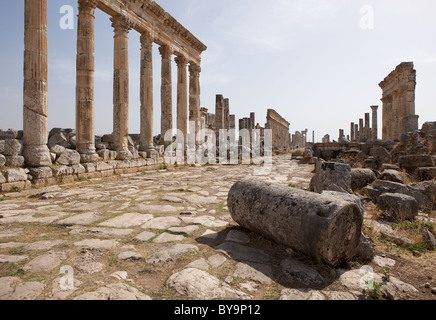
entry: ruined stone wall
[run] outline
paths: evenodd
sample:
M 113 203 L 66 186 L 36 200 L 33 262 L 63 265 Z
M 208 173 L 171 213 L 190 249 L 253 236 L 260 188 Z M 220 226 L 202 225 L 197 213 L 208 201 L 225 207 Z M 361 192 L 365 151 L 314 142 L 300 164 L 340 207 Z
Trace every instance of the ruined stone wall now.
M 403 62 L 379 84 L 383 92 L 382 103 L 383 101 L 383 140 L 400 140 L 402 134 L 418 130 L 418 117 L 415 113 L 415 99 L 416 77 L 416 71 L 412 62 Z
M 268 109 L 267 114 L 267 118 L 266 129 L 272 129 L 272 142 L 273 150 L 279 150 L 285 152 L 289 151 L 291 146 L 290 136 L 289 131 L 290 127 L 290 123 L 280 116 L 276 111 L 272 109 Z

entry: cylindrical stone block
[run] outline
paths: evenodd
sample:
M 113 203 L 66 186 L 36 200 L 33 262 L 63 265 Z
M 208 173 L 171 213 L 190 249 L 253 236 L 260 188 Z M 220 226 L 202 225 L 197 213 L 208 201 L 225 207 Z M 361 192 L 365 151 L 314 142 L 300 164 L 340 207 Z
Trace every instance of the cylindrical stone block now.
M 349 261 L 356 255 L 360 242 L 363 217 L 357 204 L 337 196 L 317 194 L 281 185 L 268 183 L 248 178 L 238 182 L 231 188 L 228 198 L 228 205 L 232 218 L 243 227 L 253 231 L 265 237 L 288 246 L 311 257 L 321 260 L 333 266 L 339 266 Z

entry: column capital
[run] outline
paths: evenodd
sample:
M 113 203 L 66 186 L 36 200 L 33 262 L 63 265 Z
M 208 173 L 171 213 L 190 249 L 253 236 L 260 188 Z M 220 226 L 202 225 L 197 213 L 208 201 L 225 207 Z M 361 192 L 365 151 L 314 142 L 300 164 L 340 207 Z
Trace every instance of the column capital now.
M 189 71 L 192 76 L 199 76 L 199 75 L 201 71 L 201 67 L 196 64 L 190 63 L 189 67 Z
M 112 23 L 112 27 L 114 28 L 115 32 L 119 31 L 125 33 L 127 33 L 133 28 L 134 24 L 133 22 L 126 17 L 121 15 L 117 15 L 110 18 L 110 20 Z
M 377 111 L 379 107 L 378 105 L 372 105 L 374 106 L 370 106 L 370 107 L 373 111 Z
M 94 14 L 94 12 L 98 4 L 98 0 L 79 0 L 78 3 L 79 14 L 81 13 Z
M 154 39 L 154 38 L 151 33 L 147 32 L 143 32 L 140 37 L 140 41 L 142 48 L 148 48 L 153 45 Z
M 181 56 L 177 56 L 175 59 L 176 64 L 179 68 L 183 68 L 187 66 L 188 61 L 185 57 Z
M 159 47 L 159 51 L 162 57 L 162 59 L 167 60 L 171 60 L 171 56 L 173 53 L 171 47 L 168 45 L 163 45 Z

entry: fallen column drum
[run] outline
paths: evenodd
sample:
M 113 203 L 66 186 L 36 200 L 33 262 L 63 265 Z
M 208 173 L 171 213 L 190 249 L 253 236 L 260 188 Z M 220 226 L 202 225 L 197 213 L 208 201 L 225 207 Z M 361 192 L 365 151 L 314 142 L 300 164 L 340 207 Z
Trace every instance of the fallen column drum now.
M 300 252 L 334 266 L 341 265 L 349 261 L 356 255 L 361 239 L 361 230 L 363 222 L 363 216 L 357 204 L 343 198 L 339 195 L 326 195 L 309 192 L 281 185 L 258 181 L 248 177 L 238 182 L 231 188 L 228 198 L 228 207 L 232 217 L 238 224 L 265 237 L 288 246 Z

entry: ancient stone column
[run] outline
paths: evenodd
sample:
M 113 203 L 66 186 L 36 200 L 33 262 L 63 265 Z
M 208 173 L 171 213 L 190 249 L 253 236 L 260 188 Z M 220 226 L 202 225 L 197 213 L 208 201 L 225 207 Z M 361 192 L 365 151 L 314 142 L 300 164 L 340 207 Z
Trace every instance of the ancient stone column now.
M 129 72 L 128 49 L 128 34 L 132 27 L 132 23 L 125 17 L 120 15 L 112 18 L 111 19 L 115 34 L 114 39 L 114 80 L 113 101 L 114 105 L 113 116 L 113 144 L 114 148 L 118 153 L 117 159 L 122 160 L 130 159 L 132 155 L 128 148 L 129 128 Z
M 378 140 L 378 116 L 377 111 L 378 113 L 378 106 L 374 105 L 375 106 L 371 106 L 372 112 L 372 135 L 371 140 L 374 141 Z
M 364 139 L 364 119 L 359 119 L 359 131 L 358 138 L 359 142 L 362 142 Z
M 224 97 L 221 95 L 216 95 L 216 99 L 215 114 L 216 115 L 215 122 L 215 126 L 217 130 L 224 129 L 224 113 L 225 115 L 224 106 Z
M 183 133 L 184 145 L 187 145 L 188 141 L 188 105 L 188 97 L 187 64 L 188 62 L 186 58 L 182 57 L 176 57 L 175 59 L 178 69 L 177 97 L 177 129 Z
M 364 137 L 366 141 L 370 141 L 371 137 L 370 130 L 371 132 L 370 123 L 370 115 L 369 113 L 365 113 L 365 122 L 364 133 Z
M 167 146 L 171 143 L 171 140 L 164 143 L 165 133 L 170 132 L 172 138 L 173 123 L 172 106 L 172 71 L 171 60 L 172 52 L 171 47 L 167 45 L 162 45 L 159 49 L 162 58 L 161 73 L 161 143 Z
M 311 257 L 317 258 L 333 266 L 338 266 L 351 260 L 357 253 L 361 238 L 361 230 L 363 222 L 363 214 L 354 199 L 350 200 L 342 195 L 336 196 L 332 194 L 324 195 L 261 181 L 252 178 L 248 178 L 235 183 L 229 192 L 228 201 L 229 210 L 233 219 L 241 226 L 273 240 L 288 246 Z
M 153 66 L 153 52 L 152 54 L 153 40 L 151 34 L 147 33 L 143 33 L 140 38 L 141 44 L 141 67 L 140 90 L 141 109 L 140 132 L 140 151 L 146 151 L 148 158 L 157 158 L 157 152 L 154 148 L 153 137 Z
M 189 68 L 190 75 L 189 88 L 189 121 L 194 122 L 195 126 L 195 133 L 198 133 L 200 117 L 200 77 L 201 67 L 193 63 L 190 63 Z M 203 142 L 195 140 L 197 145 Z M 190 128 L 191 134 L 194 128 Z
M 354 122 L 352 122 L 350 128 L 350 136 L 351 142 L 354 142 L 355 140 L 355 126 Z
M 46 0 L 25 0 L 25 40 L 24 63 L 23 112 L 23 124 L 24 156 L 27 165 L 32 167 L 51 166 L 51 161 L 50 154 L 47 146 L 48 138 L 48 127 L 47 123 L 48 111 L 48 98 L 47 69 L 48 65 L 47 50 L 47 4 Z
M 94 15 L 98 0 L 79 0 L 79 6 L 77 40 L 76 82 L 76 132 L 77 150 L 81 155 L 81 162 L 93 162 L 98 160 L 99 158 L 95 151 L 95 114 L 94 91 L 94 80 L 95 64 L 94 60 L 95 42 L 94 27 L 95 17 Z
M 224 99 L 224 129 L 230 130 L 230 102 L 228 98 Z

